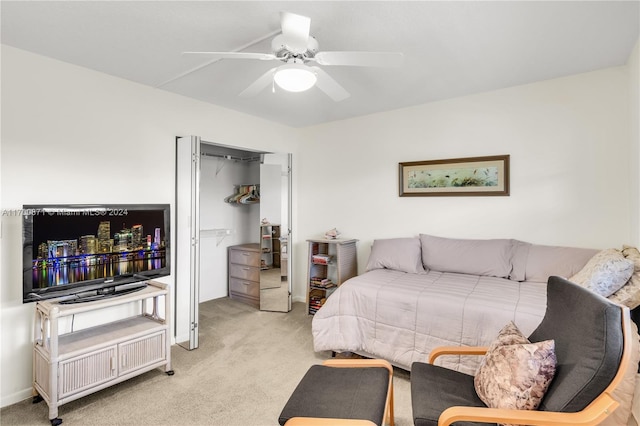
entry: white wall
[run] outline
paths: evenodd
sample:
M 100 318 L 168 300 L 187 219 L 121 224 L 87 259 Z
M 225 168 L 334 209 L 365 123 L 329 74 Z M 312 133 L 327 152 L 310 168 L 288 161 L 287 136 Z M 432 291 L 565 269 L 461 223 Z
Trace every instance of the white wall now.
M 167 203 L 174 204 L 174 187 L 175 137 L 196 134 L 206 140 L 260 150 L 296 151 L 288 128 L 276 124 L 64 63 L 2 45 L 1 209 L 15 209 L 29 203 Z M 2 407 L 30 396 L 31 376 L 33 304 L 22 304 L 21 289 L 21 218 L 2 216 L 0 287 L 0 311 L 1 337 L 0 370 L 2 374 L 0 393 Z M 173 275 L 164 282 L 175 283 Z
M 304 145 L 296 161 L 301 190 L 298 194 L 298 231 L 303 239 L 320 237 L 325 230 L 335 227 L 346 237 L 359 239 L 358 258 L 360 272 L 364 271 L 372 241 L 377 238 L 408 237 L 422 233 L 461 238 L 516 238 L 534 243 L 601 248 L 618 247 L 633 240 L 630 229 L 630 180 L 639 178 L 630 172 L 628 69 L 619 67 L 357 118 L 304 129 Z M 398 197 L 398 162 L 493 155 L 511 154 L 511 195 L 506 197 Z M 306 266 L 299 255 L 296 269 L 300 277 Z M 304 298 L 304 288 L 295 287 L 294 299 Z M 304 250 L 302 241 L 296 249 Z

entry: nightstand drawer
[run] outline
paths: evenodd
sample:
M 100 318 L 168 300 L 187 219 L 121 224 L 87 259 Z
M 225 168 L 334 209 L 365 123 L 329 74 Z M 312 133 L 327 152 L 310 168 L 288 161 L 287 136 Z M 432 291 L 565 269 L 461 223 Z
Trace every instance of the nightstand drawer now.
M 229 257 L 230 263 L 259 267 L 260 266 L 261 254 L 262 253 L 254 251 L 234 250 L 229 250 Z
M 235 293 L 257 298 L 259 297 L 260 291 L 258 282 L 254 282 L 247 280 L 238 279 L 234 278 L 229 278 L 229 289 L 231 293 Z
M 260 269 L 256 267 L 247 266 L 235 264 L 229 264 L 229 276 L 232 278 L 238 278 L 244 280 L 259 282 L 260 280 Z

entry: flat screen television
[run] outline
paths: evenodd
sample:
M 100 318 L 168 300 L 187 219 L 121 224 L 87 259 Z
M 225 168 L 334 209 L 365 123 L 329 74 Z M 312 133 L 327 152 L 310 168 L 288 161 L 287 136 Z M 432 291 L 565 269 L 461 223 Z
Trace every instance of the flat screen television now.
M 59 297 L 62 303 L 72 303 L 116 296 L 143 288 L 148 280 L 170 274 L 170 204 L 110 204 L 106 205 L 24 205 L 22 210 L 23 226 L 23 303 Z

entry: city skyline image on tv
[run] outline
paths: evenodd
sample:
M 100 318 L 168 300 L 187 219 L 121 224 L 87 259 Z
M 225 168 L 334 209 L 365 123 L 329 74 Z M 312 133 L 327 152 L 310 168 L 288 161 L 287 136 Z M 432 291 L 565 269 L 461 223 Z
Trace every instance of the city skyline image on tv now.
M 164 268 L 167 264 L 166 260 L 166 236 L 164 212 L 160 210 L 134 210 L 123 208 L 102 208 L 96 209 L 86 208 L 84 209 L 53 209 L 33 212 L 33 234 L 32 288 L 43 288 L 98 279 L 116 279 L 120 276 L 128 276 L 147 271 Z

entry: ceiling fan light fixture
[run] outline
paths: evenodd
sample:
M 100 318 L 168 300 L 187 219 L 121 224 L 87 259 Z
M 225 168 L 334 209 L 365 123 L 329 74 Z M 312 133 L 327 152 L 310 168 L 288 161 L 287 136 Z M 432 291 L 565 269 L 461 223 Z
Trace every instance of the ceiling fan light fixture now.
M 308 90 L 316 84 L 317 78 L 316 74 L 308 67 L 303 64 L 292 62 L 281 66 L 277 69 L 273 77 L 276 84 L 284 90 L 292 92 L 300 92 Z

